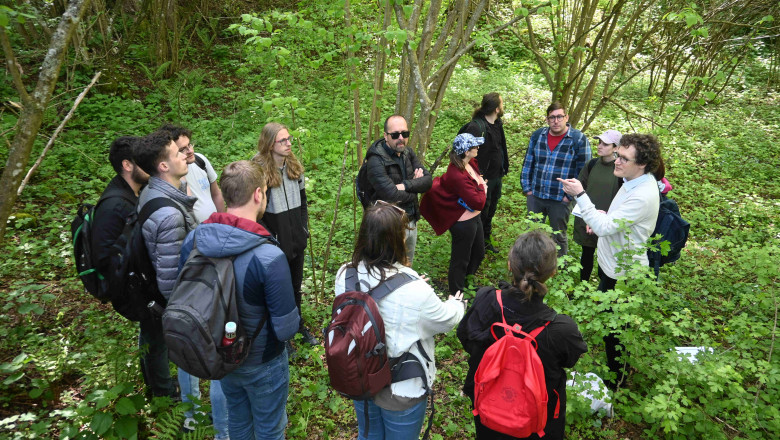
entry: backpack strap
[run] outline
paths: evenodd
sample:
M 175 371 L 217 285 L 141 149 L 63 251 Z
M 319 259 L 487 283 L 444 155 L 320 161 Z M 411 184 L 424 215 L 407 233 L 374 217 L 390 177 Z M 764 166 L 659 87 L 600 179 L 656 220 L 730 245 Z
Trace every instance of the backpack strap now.
M 588 174 L 590 174 L 591 173 L 594 166 L 595 166 L 596 162 L 599 158 L 593 158 L 588 162 L 587 166 Z
M 131 198 L 127 196 L 126 191 L 116 188 L 110 189 L 99 198 L 95 205 L 95 210 L 102 201 L 112 198 L 121 198 L 125 200 L 132 205 L 136 205 L 137 200 Z
M 141 210 L 138 216 L 138 221 L 142 226 L 156 211 L 164 207 L 174 207 L 182 214 L 184 221 L 185 231 L 189 233 L 190 229 L 187 220 L 187 216 L 185 212 L 178 203 L 167 197 L 158 197 L 148 201 Z
M 427 376 L 420 360 L 410 352 L 408 351 L 400 356 L 391 360 L 394 361 L 391 368 L 392 376 L 391 382 L 394 383 L 418 377 L 422 379 L 424 385 L 425 393 L 430 400 L 430 407 L 431 413 L 427 427 L 422 440 L 428 440 L 435 413 L 434 393 L 428 382 Z M 431 362 L 430 358 L 427 354 L 422 345 L 420 340 L 417 340 L 416 344 L 421 355 L 427 362 Z
M 381 283 L 372 289 L 367 293 L 377 302 L 386 296 L 404 285 L 418 279 L 404 272 L 398 272 Z
M 207 171 L 206 166 L 205 160 L 197 153 L 194 154 L 195 157 L 195 161 L 196 165 L 204 171 Z

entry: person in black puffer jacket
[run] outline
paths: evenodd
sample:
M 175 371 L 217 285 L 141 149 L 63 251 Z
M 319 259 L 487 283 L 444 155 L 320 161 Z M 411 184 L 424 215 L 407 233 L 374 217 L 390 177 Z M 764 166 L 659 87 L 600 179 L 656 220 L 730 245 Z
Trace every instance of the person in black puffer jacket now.
M 509 254 L 509 265 L 513 278 L 512 285 L 501 282 L 504 314 L 509 325 L 520 324 L 524 332 L 530 332 L 549 321 L 548 325 L 536 338 L 538 345 L 537 353 L 543 365 L 548 396 L 548 418 L 544 431 L 544 440 L 564 438 L 566 403 L 566 376 L 564 368 L 572 368 L 588 349 L 575 322 L 568 315 L 559 315 L 542 301 L 548 290 L 544 282 L 555 274 L 557 266 L 555 242 L 545 233 L 535 230 L 522 235 L 516 241 Z M 479 290 L 473 303 L 457 329 L 457 335 L 464 348 L 469 354 L 469 368 L 463 390 L 474 403 L 474 376 L 486 350 L 495 342 L 490 330 L 493 323 L 502 321 L 502 313 L 497 301 L 495 288 L 487 287 Z M 476 439 L 514 439 L 514 437 L 491 430 L 480 423 L 479 416 L 475 416 Z M 559 417 L 555 417 L 555 408 L 559 404 Z M 539 438 L 535 433 L 528 438 Z

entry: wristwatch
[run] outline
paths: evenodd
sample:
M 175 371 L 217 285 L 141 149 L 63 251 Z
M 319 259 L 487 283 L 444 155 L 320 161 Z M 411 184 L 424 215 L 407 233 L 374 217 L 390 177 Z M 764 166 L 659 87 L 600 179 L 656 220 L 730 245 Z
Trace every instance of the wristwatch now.
M 575 196 L 573 197 L 576 199 L 586 194 L 586 191 L 584 190 Z

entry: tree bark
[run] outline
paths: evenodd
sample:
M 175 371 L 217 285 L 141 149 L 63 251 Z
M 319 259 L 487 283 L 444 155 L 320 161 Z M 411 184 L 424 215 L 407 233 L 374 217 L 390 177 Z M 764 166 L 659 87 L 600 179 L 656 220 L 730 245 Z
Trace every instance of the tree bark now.
M 14 83 L 21 98 L 23 107 L 9 153 L 5 168 L 0 179 L 0 244 L 4 240 L 7 220 L 11 213 L 17 198 L 16 190 L 21 182 L 24 168 L 29 160 L 36 137 L 42 123 L 43 115 L 54 90 L 67 50 L 67 46 L 89 3 L 89 0 L 72 0 L 63 14 L 50 42 L 49 48 L 41 66 L 38 81 L 32 94 L 28 94 L 16 65 L 15 57 L 11 49 L 7 34 L 0 27 L 0 36 L 8 67 L 14 79 Z

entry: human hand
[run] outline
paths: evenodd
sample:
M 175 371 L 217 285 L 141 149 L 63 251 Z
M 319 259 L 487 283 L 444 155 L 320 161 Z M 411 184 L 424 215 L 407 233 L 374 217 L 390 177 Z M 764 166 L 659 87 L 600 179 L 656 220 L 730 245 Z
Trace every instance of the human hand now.
M 532 195 L 532 191 L 527 191 L 529 192 L 525 193 L 526 198 L 527 197 Z
M 396 184 L 396 188 L 400 191 L 405 191 L 405 185 L 402 183 L 398 184 Z
M 467 300 L 464 299 L 464 295 L 463 294 L 459 289 L 454 296 L 450 295 L 447 300 L 454 299 L 463 303 L 465 309 L 466 307 L 467 309 Z
M 569 203 L 570 201 L 570 199 L 568 197 L 564 196 L 563 198 L 563 202 L 565 203 Z
M 414 174 L 414 179 L 423 177 L 424 173 L 422 168 L 416 168 Z
M 586 225 L 586 233 L 590 235 L 593 235 L 594 233 L 592 229 L 589 225 Z
M 583 187 L 580 181 L 574 178 L 570 179 L 565 179 L 557 178 L 558 181 L 561 182 L 564 192 L 569 195 L 575 196 L 583 191 Z

